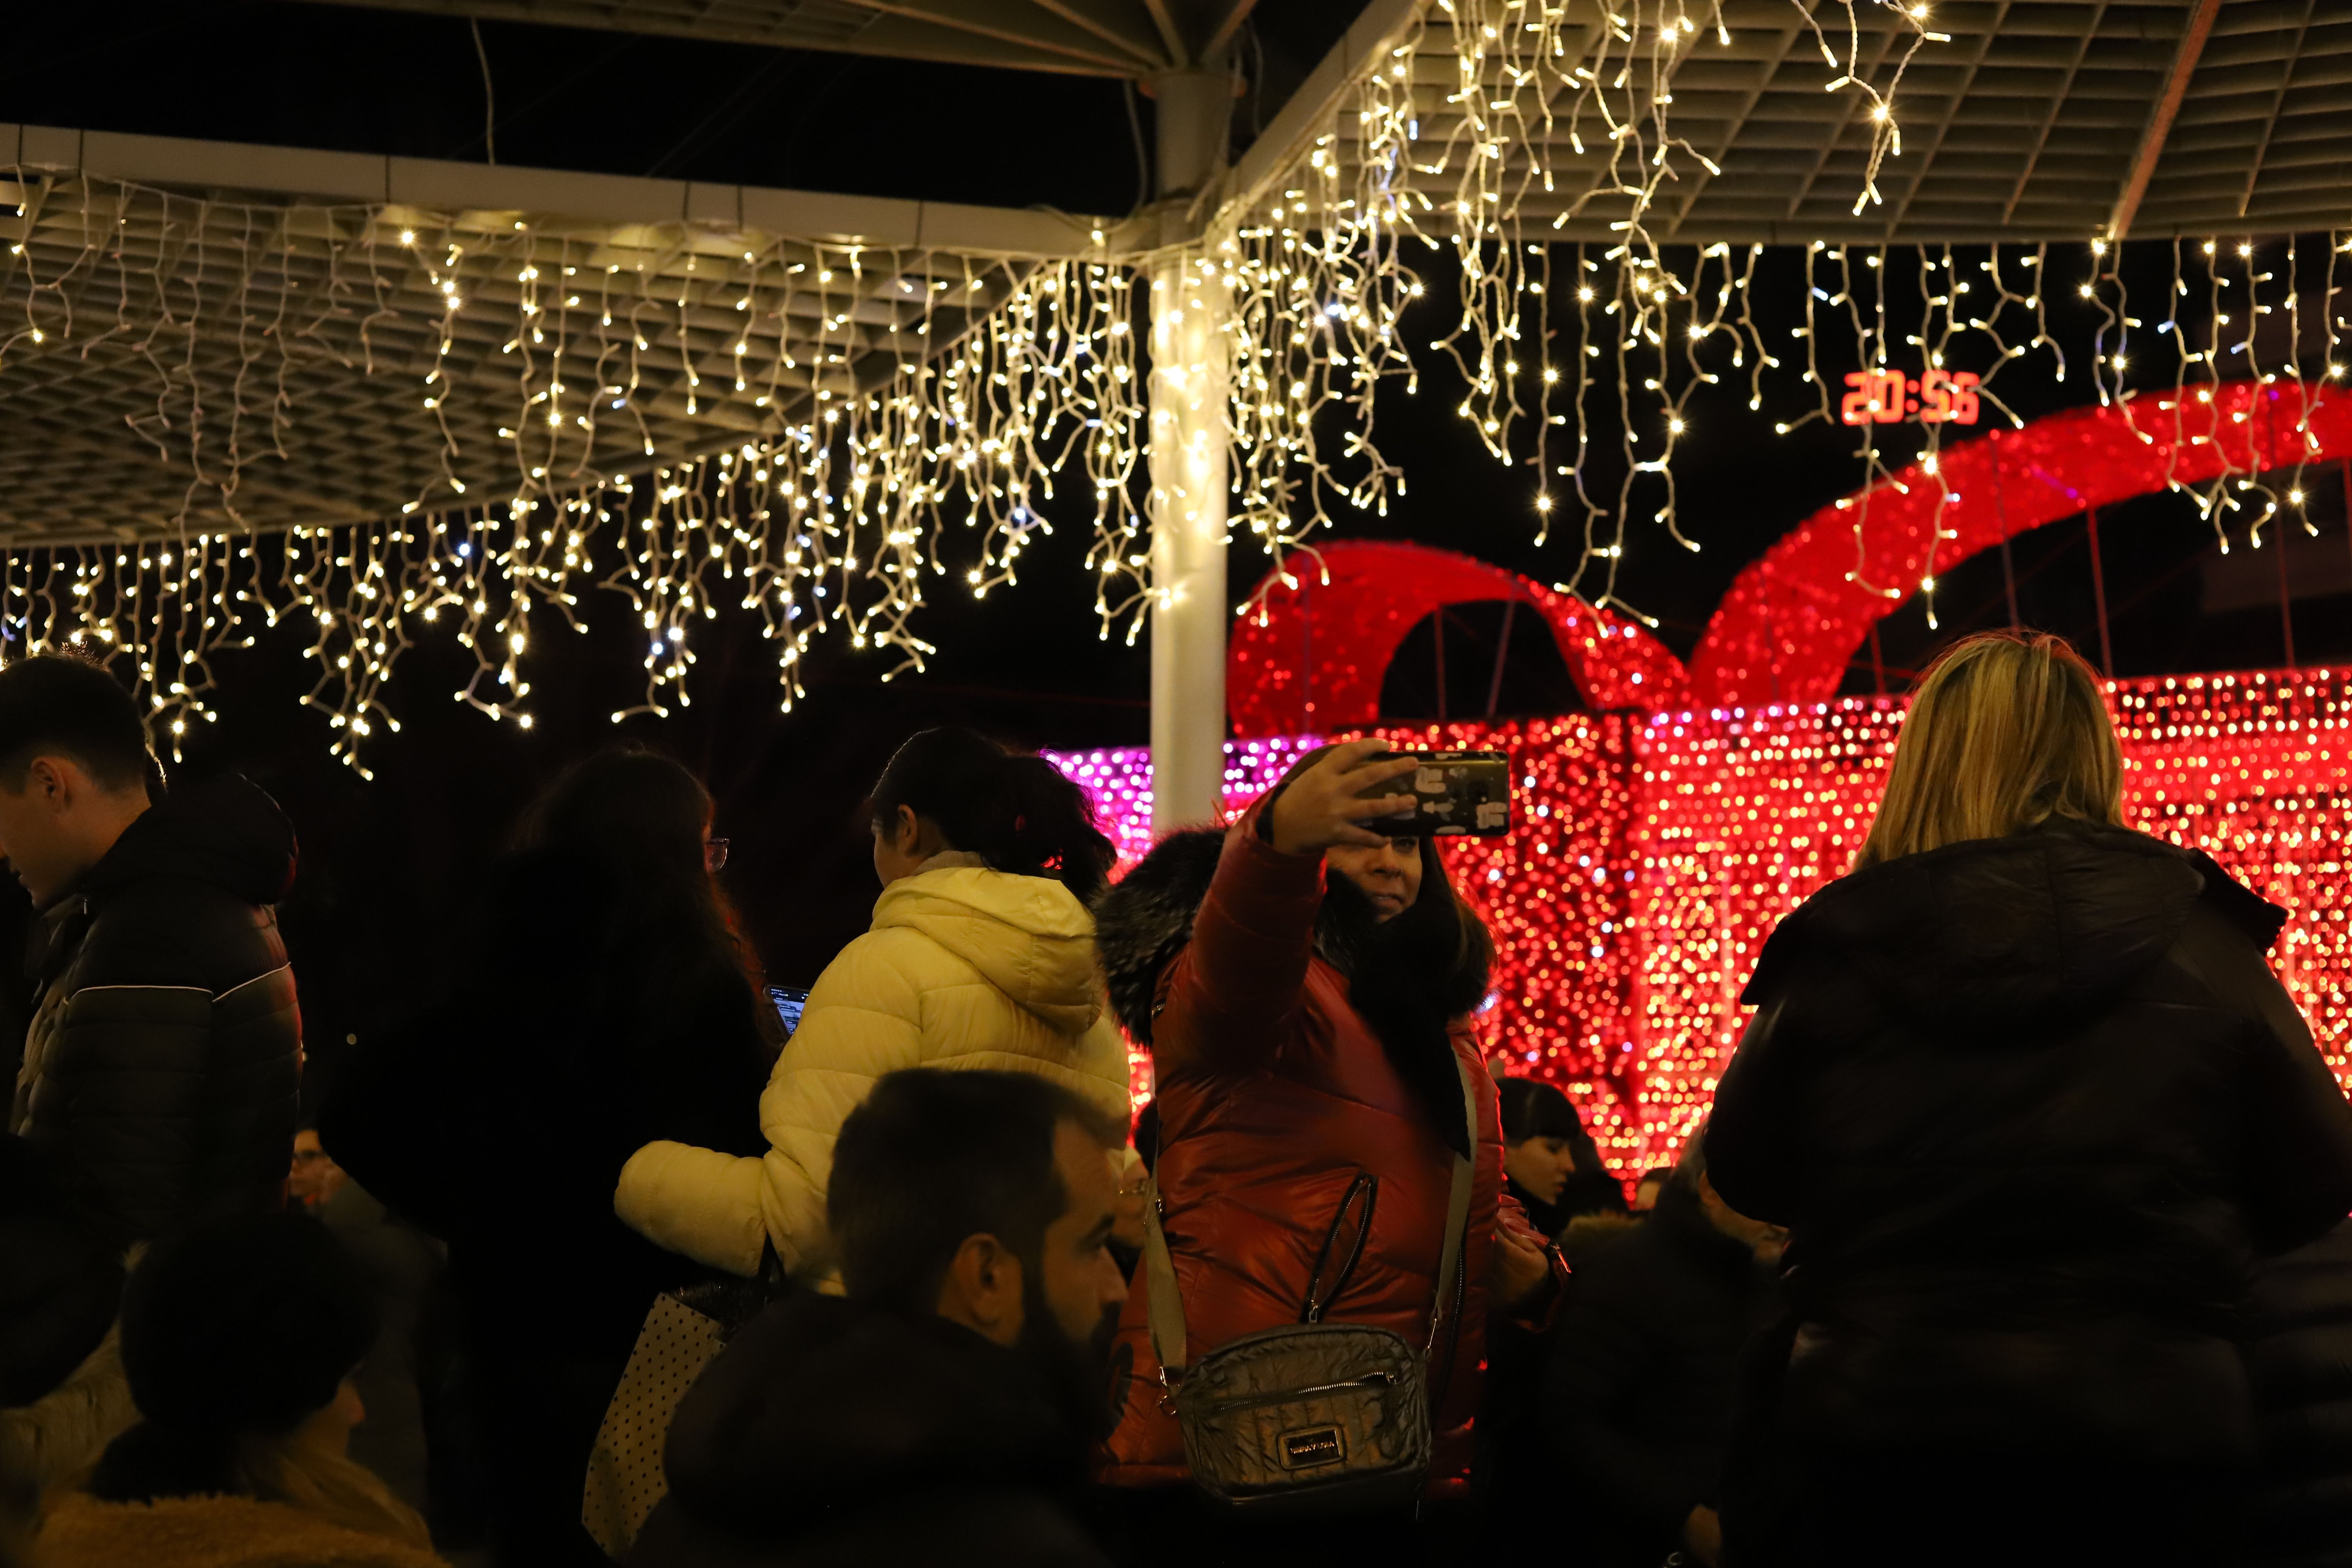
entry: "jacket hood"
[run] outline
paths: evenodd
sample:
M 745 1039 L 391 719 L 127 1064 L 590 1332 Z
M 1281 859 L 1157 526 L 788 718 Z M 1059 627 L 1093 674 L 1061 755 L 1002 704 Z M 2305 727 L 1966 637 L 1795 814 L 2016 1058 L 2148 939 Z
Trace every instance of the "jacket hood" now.
M 2127 829 L 2055 824 L 2004 838 L 1969 841 L 1876 865 L 1830 884 L 1781 922 L 1770 938 L 1742 1000 L 1760 1005 L 1777 995 L 1798 967 L 1819 959 L 1853 966 L 1890 1005 L 1987 1041 L 2038 1037 L 2093 1011 L 2166 955 L 2201 901 L 2263 948 L 2273 942 L 2285 914 L 2234 881 L 2210 858 Z
M 1115 1016 L 1131 1038 L 1149 1047 L 1159 978 L 1191 939 L 1194 921 L 1214 878 L 1227 833 L 1219 827 L 1181 830 L 1166 837 L 1097 901 L 1095 912 L 1096 942 Z
M 692 1513 L 743 1535 L 766 1541 L 818 1531 L 866 1509 L 903 1505 L 911 1489 L 1070 1490 L 1082 1480 L 1086 1446 L 1057 1415 L 1041 1380 L 1021 1355 L 944 1319 L 884 1310 L 835 1297 L 802 1292 L 777 1303 L 741 1330 L 677 1408 L 665 1455 L 672 1495 Z
M 874 929 L 908 928 L 920 932 L 973 966 L 998 990 L 1062 1035 L 1077 1036 L 1092 1026 L 1102 1012 L 1095 959 L 1093 921 L 1084 905 L 1057 880 L 978 867 L 949 866 L 918 872 L 887 886 L 875 907 Z
M 292 825 L 277 802 L 244 777 L 232 774 L 178 790 L 135 819 L 74 892 L 94 898 L 149 878 L 172 878 L 215 885 L 248 904 L 268 905 L 280 901 L 292 888 L 298 863 L 298 847 Z

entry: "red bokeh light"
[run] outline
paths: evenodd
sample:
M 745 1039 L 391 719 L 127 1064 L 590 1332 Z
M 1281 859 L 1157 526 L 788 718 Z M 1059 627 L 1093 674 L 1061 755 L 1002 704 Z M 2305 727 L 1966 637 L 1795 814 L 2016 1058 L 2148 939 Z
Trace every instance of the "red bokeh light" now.
M 1705 1110 L 1747 1013 L 1736 1001 L 1767 934 L 1783 914 L 1847 867 L 1873 819 L 1905 708 L 1899 699 L 1858 699 L 1739 712 L 1579 715 L 1528 721 L 1380 729 L 1395 743 L 1503 750 L 1514 759 L 1517 816 L 1511 835 L 1448 847 L 1454 881 L 1495 930 L 1498 951 L 1494 998 L 1479 1022 L 1496 1069 L 1559 1082 L 1622 1174 L 1669 1161 Z M 2109 687 L 2126 757 L 2126 819 L 2146 832 L 2201 848 L 2290 915 L 2272 961 L 2343 1079 L 2352 983 L 2352 877 L 2344 845 L 2347 797 L 2352 797 L 2352 670 L 2158 677 Z M 1057 759 L 1096 794 L 1123 846 L 1139 847 L 1148 754 L 1133 751 Z M 1279 772 L 1277 750 L 1236 747 L 1231 804 L 1243 805 Z M 1149 1092 L 1149 1063 L 1139 1056 L 1139 1089 Z

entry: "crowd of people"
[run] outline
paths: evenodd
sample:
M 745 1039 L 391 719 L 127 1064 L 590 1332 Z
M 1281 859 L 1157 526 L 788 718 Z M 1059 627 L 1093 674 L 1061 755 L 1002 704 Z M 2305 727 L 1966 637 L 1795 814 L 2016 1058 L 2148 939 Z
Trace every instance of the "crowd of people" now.
M 1493 939 L 1430 840 L 1389 832 L 1412 763 L 1369 739 L 1314 751 L 1233 821 L 1169 834 L 1123 876 L 1081 790 L 1045 763 L 957 727 L 911 736 L 871 792 L 875 915 L 786 1019 L 727 899 L 712 797 L 687 768 L 642 748 L 583 760 L 536 804 L 478 891 L 460 973 L 320 1087 L 306 1084 L 296 985 L 272 913 L 296 871 L 293 826 L 243 779 L 165 787 L 134 701 L 100 666 L 45 656 L 0 668 L 0 850 L 35 903 L 34 1006 L 0 1149 L 0 1565 L 200 1568 L 953 1564 L 956 1568 L 1533 1561 L 1609 1568 L 1970 1563 L 2352 1564 L 2352 1109 L 2264 957 L 2284 917 L 2209 859 L 2124 826 L 2119 750 L 2095 675 L 2058 638 L 2000 634 L 1956 645 L 1916 690 L 1876 821 L 1853 868 L 1781 921 L 1746 986 L 1747 1031 L 1674 1166 L 1612 1172 L 1559 1087 L 1489 1069 Z M 484 1202 L 487 1168 L 526 1172 L 524 1202 Z M 1155 1099 L 1129 1104 L 1129 1043 L 1150 1055 Z

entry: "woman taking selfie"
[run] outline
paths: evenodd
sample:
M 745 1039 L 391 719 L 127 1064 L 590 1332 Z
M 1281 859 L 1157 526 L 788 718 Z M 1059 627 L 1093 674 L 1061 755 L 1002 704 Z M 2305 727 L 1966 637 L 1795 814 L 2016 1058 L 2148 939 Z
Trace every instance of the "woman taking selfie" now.
M 1743 999 L 1759 1009 L 1721 1083 L 1705 1145 L 1711 1181 L 1733 1209 L 1790 1228 L 1785 1282 L 1797 1323 L 1768 1444 L 1795 1455 L 1795 1515 L 1770 1531 L 1775 1556 L 1743 1548 L 1741 1521 L 1727 1513 L 1727 1535 L 1743 1563 L 2217 1563 L 2229 1561 L 2234 1495 L 2252 1448 L 2248 1385 L 2232 1333 L 2252 1256 L 2311 1240 L 2352 1208 L 2352 1111 L 2263 956 L 2284 916 L 2206 858 L 2122 826 L 2120 752 L 2096 677 L 2062 639 L 1991 634 L 1958 644 L 1924 678 L 1903 728 L 1880 811 L 1851 874 L 1816 894 L 1774 931 Z
M 758 1106 L 768 1151 L 751 1159 L 677 1141 L 652 1142 L 628 1162 L 614 1201 L 616 1213 L 637 1232 L 667 1248 L 749 1277 L 771 1244 L 788 1272 L 816 1281 L 833 1272 L 824 1218 L 834 1139 L 843 1121 L 884 1073 L 917 1066 L 1028 1070 L 1054 1079 L 1124 1121 L 1129 1113 L 1126 1047 L 1101 1005 L 1087 901 L 1100 894 L 1116 855 L 1079 787 L 1041 758 L 1016 754 L 968 730 L 950 727 L 919 731 L 894 754 L 870 797 L 874 866 L 883 887 L 870 931 L 846 946 L 820 976 Z
M 1501 1191 L 1505 1173 L 1496 1094 L 1468 1019 L 1486 993 L 1492 948 L 1485 927 L 1454 892 L 1431 839 L 1387 837 L 1364 824 L 1412 806 L 1412 797 L 1382 791 L 1415 764 L 1384 758 L 1385 742 L 1362 741 L 1312 752 L 1227 832 L 1199 830 L 1170 836 L 1103 900 L 1099 941 L 1113 1000 L 1129 1033 L 1154 1051 L 1160 1120 L 1155 1173 L 1190 1364 L 1247 1334 L 1312 1321 L 1382 1327 L 1423 1351 L 1434 1445 L 1427 1491 L 1437 1500 L 1463 1497 L 1489 1313 L 1548 1311 L 1556 1279 L 1547 1244 Z M 1139 1270 L 1120 1328 L 1106 1481 L 1128 1490 L 1137 1560 L 1192 1562 L 1224 1540 L 1195 1511 L 1178 1420 L 1164 1394 L 1148 1266 Z M 1411 1503 L 1369 1515 L 1316 1520 L 1295 1542 L 1303 1549 L 1383 1552 L 1381 1561 L 1412 1561 Z M 1471 1163 L 1457 1280 L 1440 1295 L 1456 1160 Z

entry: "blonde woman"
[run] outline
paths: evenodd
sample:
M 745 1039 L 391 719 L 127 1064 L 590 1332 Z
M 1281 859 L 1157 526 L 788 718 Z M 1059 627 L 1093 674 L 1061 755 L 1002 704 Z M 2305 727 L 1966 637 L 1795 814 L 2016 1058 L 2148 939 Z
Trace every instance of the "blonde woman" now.
M 272 1568 L 299 1563 L 353 1568 L 438 1568 L 423 1520 L 346 1453 L 351 1430 L 364 1415 L 350 1378 L 376 1336 L 377 1309 L 366 1275 L 328 1231 L 305 1216 L 259 1214 L 210 1222 L 158 1243 L 134 1268 L 125 1290 L 120 1329 L 121 1355 L 141 1420 L 110 1443 L 86 1479 L 49 1502 L 29 1557 L 34 1568 Z
M 1712 1181 L 1730 1206 L 1790 1228 L 1786 1279 L 1796 1325 L 1762 1454 L 1777 1455 L 1747 1485 L 1794 1510 L 1746 1542 L 1736 1500 L 1725 1521 L 1741 1562 L 1958 1563 L 2104 1563 L 2207 1564 L 2229 1560 L 2234 1493 L 2251 1449 L 2248 1385 L 2231 1331 L 2252 1256 L 2313 1239 L 2352 1208 L 2352 1111 L 2263 956 L 2284 916 L 2208 859 L 2123 826 L 2120 752 L 2097 677 L 2061 638 L 1992 634 L 1958 643 L 1924 676 L 1901 736 L 1880 812 L 1851 874 L 1817 893 L 1773 932 L 1743 998 L 1758 1009 L 1720 1087 L 1705 1145 Z
M 1126 1044 L 1106 1012 L 1088 904 L 1102 892 L 1116 855 L 1082 790 L 1040 757 L 1015 754 L 968 729 L 944 726 L 911 736 L 886 767 L 871 795 L 873 861 L 883 888 L 869 932 L 847 945 L 819 977 L 758 1105 L 768 1152 L 751 1159 L 673 1140 L 646 1144 L 623 1168 L 614 1204 L 621 1221 L 659 1246 L 746 1277 L 757 1273 L 768 1247 L 795 1277 L 822 1284 L 835 1275 L 824 1218 L 833 1143 L 844 1121 L 885 1073 L 929 1067 L 1030 1071 L 1052 1079 L 1122 1121 L 1129 1113 Z

